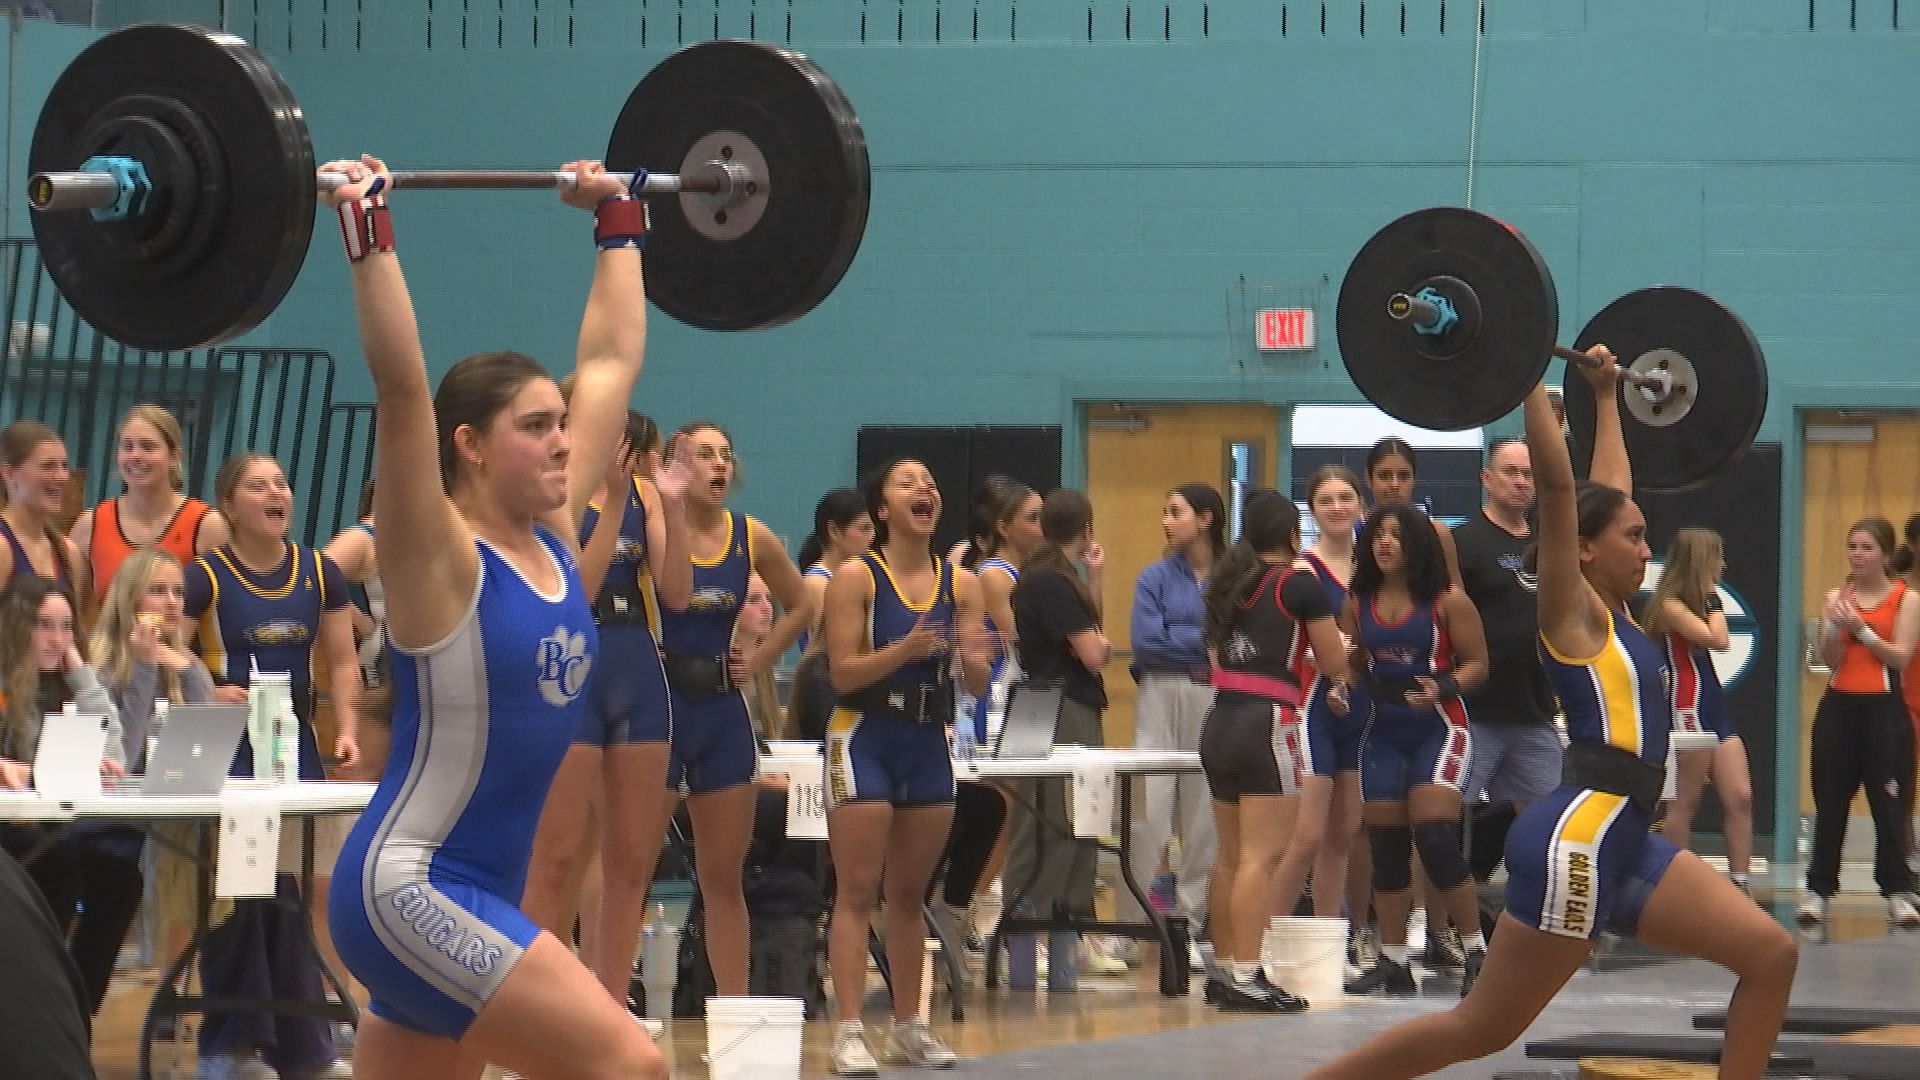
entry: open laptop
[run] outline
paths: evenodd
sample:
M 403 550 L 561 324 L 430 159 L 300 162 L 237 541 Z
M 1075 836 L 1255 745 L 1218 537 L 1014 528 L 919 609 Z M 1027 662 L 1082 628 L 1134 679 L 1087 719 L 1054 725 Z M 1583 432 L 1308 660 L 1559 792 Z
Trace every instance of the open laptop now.
M 172 705 L 139 785 L 141 795 L 217 795 L 222 789 L 249 715 L 246 705 Z
M 1009 688 L 1003 723 L 995 747 L 994 757 L 1004 760 L 1024 760 L 1045 759 L 1051 754 L 1063 696 L 1060 686 L 1020 682 Z

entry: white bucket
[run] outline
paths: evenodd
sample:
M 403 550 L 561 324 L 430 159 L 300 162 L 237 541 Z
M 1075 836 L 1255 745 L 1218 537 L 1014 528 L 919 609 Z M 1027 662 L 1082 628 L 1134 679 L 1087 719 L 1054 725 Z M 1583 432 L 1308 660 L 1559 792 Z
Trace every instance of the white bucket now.
M 1347 920 L 1338 918 L 1279 917 L 1274 919 L 1263 937 L 1262 962 L 1269 981 L 1313 1004 L 1336 1002 L 1343 995 L 1344 957 L 1348 927 Z
M 773 997 L 714 997 L 706 999 L 707 1061 L 711 1080 L 799 1080 L 805 1003 L 799 998 Z

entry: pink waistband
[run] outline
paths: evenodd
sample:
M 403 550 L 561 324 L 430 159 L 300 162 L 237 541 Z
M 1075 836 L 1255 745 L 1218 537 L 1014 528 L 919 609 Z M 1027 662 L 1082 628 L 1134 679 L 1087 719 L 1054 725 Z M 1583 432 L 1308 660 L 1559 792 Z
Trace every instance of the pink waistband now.
M 1213 668 L 1211 681 L 1214 689 L 1246 693 L 1266 697 L 1287 705 L 1298 706 L 1301 700 L 1301 688 L 1293 682 L 1270 676 Z

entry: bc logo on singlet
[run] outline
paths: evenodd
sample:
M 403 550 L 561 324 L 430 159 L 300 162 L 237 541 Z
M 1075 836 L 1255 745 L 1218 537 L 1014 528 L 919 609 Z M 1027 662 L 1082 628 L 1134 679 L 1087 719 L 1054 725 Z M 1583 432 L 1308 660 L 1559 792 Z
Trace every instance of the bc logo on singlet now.
M 587 654 L 585 634 L 570 631 L 563 625 L 556 627 L 553 633 L 539 642 L 536 658 L 538 687 L 544 700 L 556 707 L 565 706 L 580 694 L 585 685 L 592 661 Z
M 1760 626 L 1757 617 L 1741 596 L 1722 579 L 1716 590 L 1728 623 L 1729 643 L 1727 650 L 1710 652 L 1715 671 L 1723 688 L 1730 690 L 1744 677 L 1753 665 L 1757 654 L 1760 635 Z M 1639 599 L 1642 603 L 1659 584 L 1664 568 L 1664 560 L 1656 559 L 1647 565 Z
M 501 955 L 500 946 L 488 944 L 485 939 L 461 926 L 459 921 L 445 911 L 417 884 L 410 883 L 395 891 L 389 900 L 410 928 L 422 941 L 478 977 L 485 978 L 491 974 Z

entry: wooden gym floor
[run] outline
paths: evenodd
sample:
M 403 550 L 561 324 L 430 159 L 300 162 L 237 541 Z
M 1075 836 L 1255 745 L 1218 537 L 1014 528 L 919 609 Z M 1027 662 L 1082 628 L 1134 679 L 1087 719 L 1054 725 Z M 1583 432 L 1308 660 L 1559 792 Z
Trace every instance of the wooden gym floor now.
M 1288 1039 L 1341 1046 L 1353 1039 L 1353 1010 L 1374 1010 L 1371 1004 L 1346 1005 L 1335 1023 L 1312 1024 L 1319 1007 L 1301 1017 L 1282 1020 L 1223 1014 L 1201 1003 L 1196 980 L 1195 994 L 1183 999 L 1164 999 L 1154 991 L 1155 975 L 1151 962 L 1121 978 L 1083 977 L 1080 994 L 1060 995 L 973 992 L 966 1022 L 953 1026 L 938 1018 L 935 1026 L 964 1059 L 1017 1053 L 1118 1038 L 1184 1031 L 1216 1024 L 1289 1023 Z M 96 1022 L 94 1057 L 101 1080 L 133 1080 L 140 1023 L 156 977 L 150 969 L 119 975 Z M 1882 938 L 1888 934 L 1880 899 L 1869 894 L 1843 894 L 1834 904 L 1828 939 L 1834 943 Z M 675 1077 L 705 1077 L 701 1056 L 706 1049 L 704 1025 L 694 1020 L 674 1022 L 664 1043 Z M 827 1076 L 827 1025 L 811 1024 L 805 1035 L 802 1077 Z M 1879 999 L 1887 1006 L 1920 1007 L 1920 982 L 1911 984 Z M 1002 1057 L 991 1070 L 962 1064 L 961 1073 L 979 1076 L 1035 1067 Z M 1920 1029 L 1887 1030 L 1878 1037 L 1920 1044 Z M 1782 918 L 1790 916 L 1791 895 L 1771 896 L 1761 895 Z M 1821 996 L 1803 982 L 1794 995 L 1796 1004 L 1821 1004 Z M 1296 1073 L 1272 1070 L 1277 1062 L 1267 1058 L 1256 1071 L 1275 1080 Z M 943 1002 L 936 1005 L 936 1017 L 944 1017 Z M 1492 1075 L 1485 1070 L 1458 1075 Z M 191 1070 L 179 1073 L 176 1080 L 191 1076 Z

